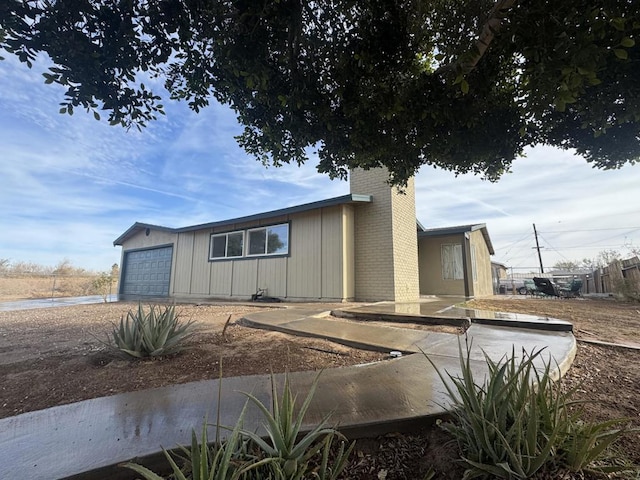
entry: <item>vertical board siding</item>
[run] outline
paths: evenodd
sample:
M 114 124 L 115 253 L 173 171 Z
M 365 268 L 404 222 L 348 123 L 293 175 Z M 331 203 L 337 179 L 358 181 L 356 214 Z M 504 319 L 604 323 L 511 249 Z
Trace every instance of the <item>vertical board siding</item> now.
M 210 289 L 209 294 L 212 295 L 231 296 L 233 261 L 224 261 L 220 262 L 211 262 L 210 267 L 211 272 L 210 275 Z
M 175 269 L 174 286 L 174 293 L 179 294 L 190 294 L 191 272 L 193 256 L 194 234 L 193 232 L 187 232 L 178 234 Z
M 322 236 L 321 227 L 321 210 L 314 210 L 303 214 L 296 215 L 292 221 L 292 226 L 290 234 L 290 256 L 288 260 L 287 285 L 287 296 L 295 298 L 321 298 L 321 276 L 322 272 L 321 257 L 321 240 Z
M 250 296 L 256 292 L 257 288 L 257 272 L 258 260 L 256 259 L 249 260 L 235 261 L 232 263 L 231 296 Z
M 343 280 L 342 275 L 343 269 L 342 246 L 342 208 L 328 208 L 321 211 L 322 216 L 321 261 L 322 274 L 321 277 L 321 298 L 343 298 Z
M 342 298 L 352 300 L 355 296 L 355 218 L 354 207 L 351 205 L 345 205 L 342 209 L 342 220 L 343 224 L 342 229 L 342 287 L 343 289 Z
M 209 241 L 210 235 L 208 230 L 204 231 L 195 232 L 194 239 L 191 278 L 190 291 L 189 293 L 197 295 L 207 295 L 210 290 L 210 262 L 208 261 L 209 249 Z
M 277 297 L 285 297 L 287 293 L 286 285 L 287 275 L 287 257 L 281 258 L 266 258 L 258 260 L 257 279 L 257 287 L 267 289 L 267 295 Z

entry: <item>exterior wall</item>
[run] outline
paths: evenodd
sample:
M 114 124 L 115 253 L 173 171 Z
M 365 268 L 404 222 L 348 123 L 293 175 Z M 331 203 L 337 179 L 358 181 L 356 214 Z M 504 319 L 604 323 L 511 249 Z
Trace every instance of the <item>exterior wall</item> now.
M 227 226 L 223 229 L 219 228 L 171 234 L 153 231 L 146 238 L 143 232 L 127 240 L 123 246 L 123 253 L 130 249 L 170 244 L 174 245 L 170 291 L 172 296 L 200 298 L 208 297 L 238 299 L 248 299 L 260 288 L 267 290 L 267 295 L 292 301 L 301 300 L 316 300 L 333 301 L 352 300 L 354 296 L 354 277 L 352 271 L 354 260 L 354 208 L 350 205 L 339 205 L 265 220 Z M 290 222 L 289 255 L 269 258 L 246 258 L 231 260 L 209 261 L 210 237 L 212 233 L 219 233 L 286 222 Z
M 453 235 L 442 237 L 425 237 L 419 238 L 418 242 L 420 282 L 420 294 L 425 295 L 450 295 L 465 296 L 464 280 L 444 280 L 443 277 L 441 253 L 441 248 L 443 244 L 463 244 L 464 240 L 464 235 Z
M 350 173 L 350 193 L 372 195 L 373 199 L 372 203 L 358 206 L 355 213 L 355 300 L 368 301 L 392 300 L 398 302 L 419 300 L 419 284 L 414 182 L 412 178 L 402 193 L 387 184 L 388 170 L 379 168 L 370 170 L 356 169 Z
M 355 300 L 355 208 L 351 205 L 344 205 L 342 213 L 342 278 L 343 298 L 350 301 Z
M 489 251 L 481 231 L 477 230 L 469 233 L 469 240 L 465 239 L 465 234 L 460 234 L 438 237 L 423 237 L 418 239 L 419 253 L 420 291 L 421 295 L 452 295 L 478 297 L 492 295 L 493 291 L 492 271 Z M 458 244 L 462 246 L 465 257 L 467 290 L 465 292 L 465 280 L 447 280 L 443 278 L 441 251 L 444 244 Z M 471 246 L 475 246 L 475 255 L 476 281 L 473 277 L 473 266 L 471 250 Z
M 490 253 L 481 231 L 477 230 L 470 232 L 470 244 L 475 247 L 476 269 L 476 280 L 471 276 L 473 288 L 470 294 L 475 297 L 489 296 L 493 294 L 493 288 L 491 264 Z M 472 265 L 469 257 L 468 265 Z

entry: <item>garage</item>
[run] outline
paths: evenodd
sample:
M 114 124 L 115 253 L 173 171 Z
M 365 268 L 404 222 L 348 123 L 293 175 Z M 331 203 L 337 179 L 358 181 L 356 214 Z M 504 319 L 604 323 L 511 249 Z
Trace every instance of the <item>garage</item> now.
M 163 247 L 144 249 L 125 252 L 123 264 L 123 281 L 120 292 L 121 295 L 132 296 L 143 296 L 164 297 L 169 295 L 171 269 L 173 246 L 165 246 Z

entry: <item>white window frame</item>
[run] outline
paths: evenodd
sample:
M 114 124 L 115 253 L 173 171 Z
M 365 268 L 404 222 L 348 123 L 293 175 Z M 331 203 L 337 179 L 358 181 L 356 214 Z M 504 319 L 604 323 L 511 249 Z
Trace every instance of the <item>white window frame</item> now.
M 223 233 L 211 234 L 210 241 L 209 260 L 213 260 L 234 259 L 241 258 L 244 256 L 246 240 L 246 236 L 244 230 L 235 231 L 227 232 Z M 241 233 L 242 237 L 242 252 L 238 255 L 229 255 L 228 249 L 229 247 L 229 235 L 236 235 Z M 214 238 L 218 238 L 223 236 L 225 239 L 225 249 L 224 256 L 213 256 L 213 252 Z
M 462 245 L 461 243 L 450 243 L 448 244 L 441 244 L 441 260 L 442 276 L 443 280 L 464 280 L 464 269 Z
M 245 246 L 246 257 L 284 256 L 289 254 L 290 232 L 290 223 L 282 223 L 280 224 L 269 225 L 252 228 L 246 231 L 246 248 Z M 280 227 L 286 227 L 286 251 L 282 252 L 281 251 L 277 252 L 268 253 L 268 245 L 269 231 Z M 264 229 L 265 233 L 265 242 L 264 251 L 260 253 L 251 253 L 250 248 L 250 238 L 252 232 L 256 232 Z

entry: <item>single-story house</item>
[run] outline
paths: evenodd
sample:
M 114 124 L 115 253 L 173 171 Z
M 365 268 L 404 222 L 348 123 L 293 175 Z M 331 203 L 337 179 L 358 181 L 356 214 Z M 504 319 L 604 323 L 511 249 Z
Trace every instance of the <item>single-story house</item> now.
M 415 219 L 415 188 L 412 179 L 402 191 L 387 184 L 388 172 L 382 169 L 355 169 L 350 176 L 351 194 L 244 217 L 179 228 L 171 228 L 136 222 L 113 242 L 115 246 L 122 246 L 120 298 L 159 297 L 207 298 L 247 300 L 261 289 L 266 295 L 289 301 L 416 301 L 422 295 L 462 295 L 469 297 L 492 294 L 490 256 L 494 251 L 485 225 L 470 225 L 445 229 L 426 229 Z

